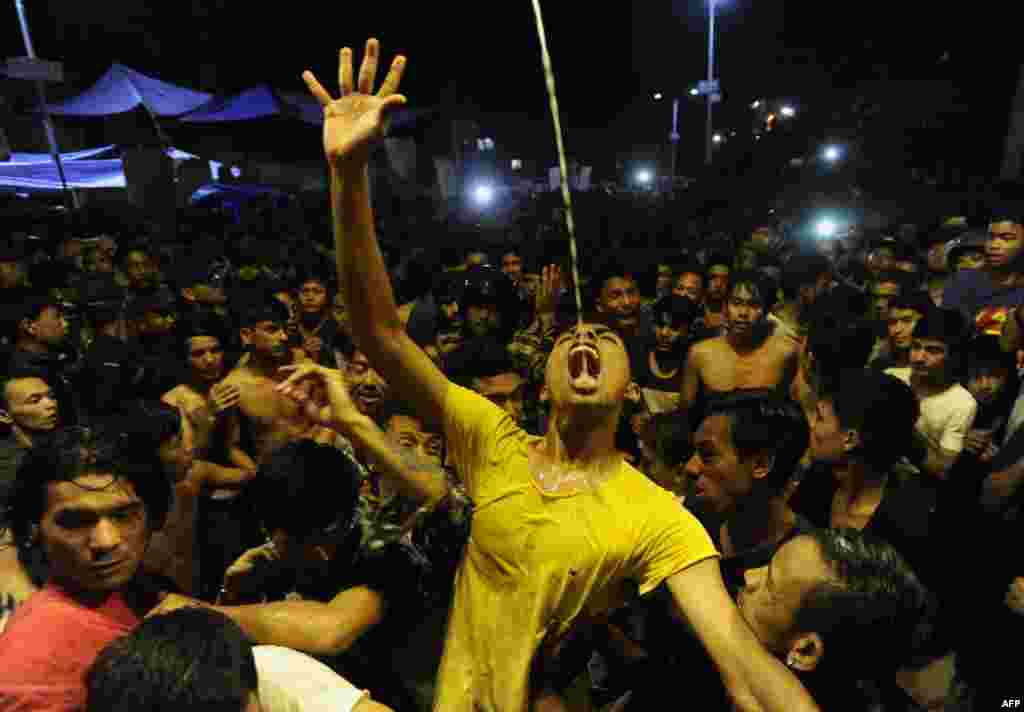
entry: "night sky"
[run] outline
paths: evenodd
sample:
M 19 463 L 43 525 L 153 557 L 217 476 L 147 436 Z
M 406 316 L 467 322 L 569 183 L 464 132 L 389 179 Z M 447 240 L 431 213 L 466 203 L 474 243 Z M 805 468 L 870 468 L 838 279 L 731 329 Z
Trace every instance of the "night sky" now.
M 127 1 L 31 0 L 27 3 L 38 55 L 63 62 L 82 77 L 83 89 L 114 60 L 177 83 L 199 87 L 205 79 L 197 65 L 216 64 L 219 89 L 231 92 L 264 80 L 282 89 L 301 90 L 300 72 L 308 66 L 333 84 L 337 49 L 344 43 L 361 47 L 370 33 L 381 38 L 386 58 L 401 50 L 411 59 L 404 89 L 413 107 L 439 105 L 446 84 L 455 79 L 460 99 L 485 112 L 510 112 L 547 121 L 547 103 L 530 0 L 430 3 L 391 2 L 345 3 L 309 2 L 268 3 L 221 0 Z M 965 4 L 868 2 L 836 3 L 802 0 L 719 0 L 716 60 L 726 99 L 718 108 L 725 125 L 749 125 L 749 102 L 760 96 L 787 97 L 806 108 L 825 103 L 830 92 L 875 79 L 942 79 L 962 83 L 967 101 L 985 115 L 988 144 L 997 145 L 996 133 L 1005 134 L 1006 113 L 1020 59 L 1019 31 L 1002 36 L 996 27 L 1011 27 L 1010 17 L 972 15 Z M 681 95 L 706 73 L 707 4 L 698 0 L 644 0 L 615 3 L 545 0 L 544 11 L 563 110 L 568 115 L 569 145 L 615 144 L 663 141 L 669 127 L 669 104 L 650 101 L 654 91 Z M 22 54 L 13 4 L 5 2 L 2 35 L 6 56 Z M 701 108 L 691 100 L 684 102 L 683 132 L 700 130 Z M 989 13 L 1009 12 L 996 3 L 982 8 Z

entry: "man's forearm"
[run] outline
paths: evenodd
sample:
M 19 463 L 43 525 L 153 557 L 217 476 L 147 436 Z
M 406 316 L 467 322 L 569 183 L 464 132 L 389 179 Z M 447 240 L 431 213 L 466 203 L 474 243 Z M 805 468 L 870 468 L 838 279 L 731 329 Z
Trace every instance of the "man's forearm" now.
M 348 649 L 360 636 L 382 620 L 384 611 L 383 597 L 366 587 L 360 586 L 343 591 L 328 604 L 312 601 L 290 601 L 238 606 L 212 606 L 216 610 L 235 621 L 256 644 L 286 647 L 313 655 L 336 655 Z
M 228 460 L 234 465 L 243 470 L 255 472 L 258 468 L 255 460 L 239 447 L 235 446 L 228 449 Z
M 364 453 L 374 461 L 379 468 L 379 472 L 399 487 L 402 493 L 418 501 L 435 501 L 448 493 L 448 485 L 446 473 L 441 467 L 417 457 L 413 452 L 392 443 L 374 422 L 368 418 L 360 418 L 337 429 L 347 437 Z
M 239 487 L 254 478 L 256 471 L 255 463 L 251 469 L 242 467 L 227 467 L 203 460 L 197 460 L 194 464 L 193 475 L 197 483 L 208 488 Z
M 357 345 L 373 359 L 382 343 L 381 333 L 402 331 L 401 320 L 384 261 L 377 242 L 371 205 L 368 169 L 367 165 L 346 164 L 332 166 L 330 170 L 333 221 L 340 282 L 344 300 L 349 312 L 353 338 Z

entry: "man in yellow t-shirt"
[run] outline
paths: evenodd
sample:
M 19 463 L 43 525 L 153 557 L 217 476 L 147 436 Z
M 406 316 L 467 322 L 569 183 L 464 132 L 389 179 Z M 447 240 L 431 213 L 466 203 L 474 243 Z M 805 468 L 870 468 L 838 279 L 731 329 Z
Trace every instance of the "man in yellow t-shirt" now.
M 794 676 L 759 644 L 724 587 L 715 550 L 699 524 L 674 499 L 624 463 L 613 438 L 630 380 L 629 360 L 622 339 L 607 327 L 581 322 L 558 337 L 547 363 L 545 381 L 553 413 L 545 437 L 530 437 L 487 400 L 452 385 L 405 332 L 377 241 L 369 195 L 368 159 L 383 134 L 385 113 L 406 100 L 397 93 L 406 59 L 397 57 L 377 94 L 372 94 L 379 56 L 379 43 L 371 38 L 355 84 L 349 47 L 340 52 L 341 99 L 334 100 L 309 71 L 303 77 L 325 109 L 324 146 L 329 168 L 339 281 L 351 314 L 352 339 L 394 389 L 425 421 L 443 424 L 457 473 L 477 506 L 470 541 L 456 577 L 454 598 L 434 706 L 438 712 L 525 712 L 547 691 L 533 688 L 530 669 L 539 650 L 560 638 L 579 615 L 608 609 L 625 583 L 634 580 L 642 594 L 665 581 L 674 599 L 715 662 L 740 709 L 797 712 L 818 709 Z

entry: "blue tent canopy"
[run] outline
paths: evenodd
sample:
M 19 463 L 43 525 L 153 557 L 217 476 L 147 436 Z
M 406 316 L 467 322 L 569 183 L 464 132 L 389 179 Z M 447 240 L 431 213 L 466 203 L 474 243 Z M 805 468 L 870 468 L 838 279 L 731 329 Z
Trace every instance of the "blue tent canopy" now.
M 179 118 L 182 122 L 195 123 L 208 123 L 250 120 L 282 116 L 296 119 L 315 125 L 322 125 L 322 111 L 317 101 L 311 96 L 288 92 L 279 92 L 264 84 L 252 87 L 232 96 L 219 97 Z
M 126 183 L 122 158 L 97 160 L 83 159 L 65 162 L 63 166 L 69 188 L 126 188 Z M 63 187 L 56 167 L 51 161 L 14 164 L 0 162 L 0 188 L 30 191 L 61 191 Z
M 76 97 L 51 105 L 48 110 L 55 115 L 74 116 L 103 116 L 127 112 L 143 105 L 155 116 L 177 116 L 188 112 L 210 101 L 211 95 L 184 88 L 149 77 L 120 64 L 114 64 L 92 87 Z
M 60 154 L 61 160 L 65 162 L 91 158 L 99 158 L 115 151 L 116 146 L 109 145 L 100 147 L 73 152 Z M 53 158 L 50 153 L 33 153 L 13 152 L 9 161 L 2 162 L 0 166 L 9 166 L 19 164 L 52 162 Z

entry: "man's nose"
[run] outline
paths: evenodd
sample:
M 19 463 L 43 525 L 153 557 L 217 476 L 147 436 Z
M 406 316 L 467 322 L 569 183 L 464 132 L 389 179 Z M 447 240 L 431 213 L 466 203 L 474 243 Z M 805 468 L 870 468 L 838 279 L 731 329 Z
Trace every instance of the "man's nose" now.
M 115 548 L 120 544 L 121 540 L 120 532 L 117 526 L 107 518 L 101 518 L 93 529 L 90 544 L 91 549 L 97 553 L 106 553 Z

